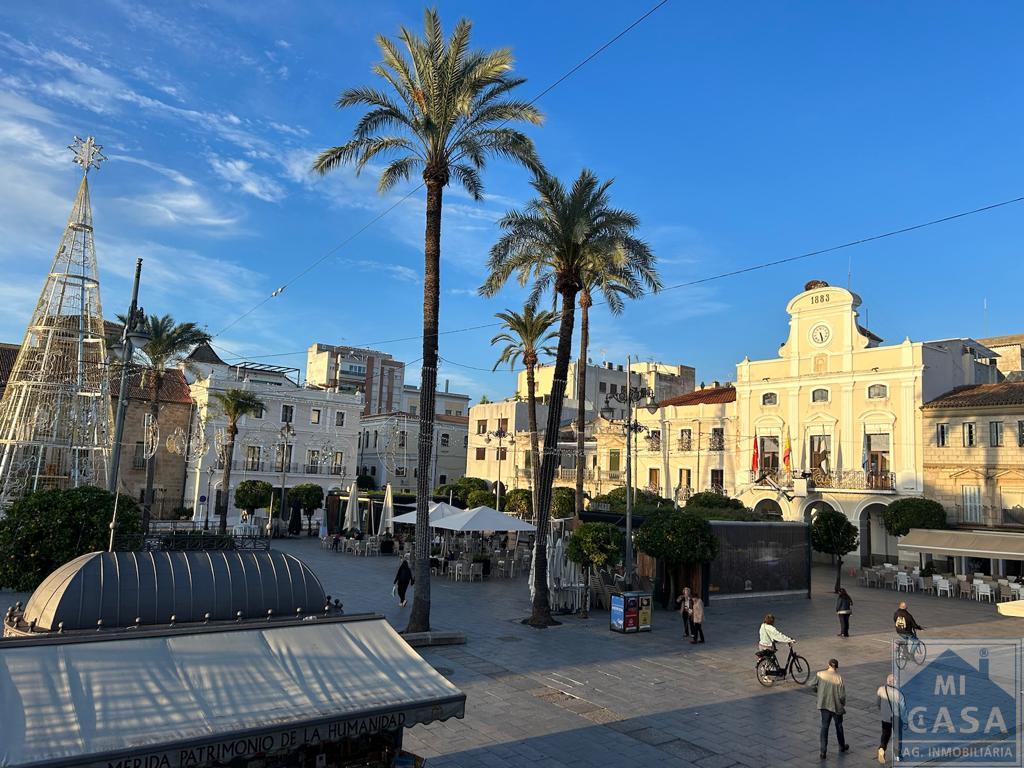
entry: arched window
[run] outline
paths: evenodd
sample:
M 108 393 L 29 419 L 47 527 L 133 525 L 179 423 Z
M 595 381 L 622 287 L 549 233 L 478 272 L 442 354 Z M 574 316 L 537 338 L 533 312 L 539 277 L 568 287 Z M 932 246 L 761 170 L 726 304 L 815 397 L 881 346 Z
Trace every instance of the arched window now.
M 811 400 L 816 403 L 829 401 L 829 391 L 824 388 L 819 388 L 812 391 L 811 396 Z
M 887 386 L 882 384 L 876 384 L 869 386 L 867 391 L 869 399 L 883 399 L 887 397 Z
M 777 393 L 771 392 L 763 394 L 762 399 L 762 405 L 767 406 L 773 406 L 778 404 L 778 397 Z

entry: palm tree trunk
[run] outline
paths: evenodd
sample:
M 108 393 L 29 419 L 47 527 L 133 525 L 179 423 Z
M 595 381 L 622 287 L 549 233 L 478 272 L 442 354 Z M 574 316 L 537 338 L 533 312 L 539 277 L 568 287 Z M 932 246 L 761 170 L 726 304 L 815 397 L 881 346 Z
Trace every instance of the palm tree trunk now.
M 535 364 L 531 363 L 526 367 L 528 396 L 528 423 L 530 435 L 531 483 L 531 494 L 532 510 L 535 523 L 539 508 L 540 454 L 537 421 L 535 371 Z
M 226 456 L 224 462 L 224 467 L 222 473 L 222 504 L 218 504 L 220 517 L 219 524 L 219 532 L 222 536 L 226 534 L 227 516 L 227 511 L 233 455 L 237 430 L 236 422 L 231 421 L 228 426 L 228 440 L 226 448 Z M 215 491 L 212 495 L 216 498 Z M 206 501 L 209 504 L 211 500 Z
M 589 323 L 588 312 L 590 304 L 590 297 L 588 292 L 584 290 L 580 294 L 581 324 L 580 349 L 579 361 L 577 367 L 577 396 L 578 400 L 577 417 L 577 445 L 575 491 L 575 511 L 577 519 L 581 519 L 583 510 L 585 463 L 585 422 L 586 414 L 585 409 L 587 354 L 589 342 Z
M 415 552 L 416 584 L 412 608 L 406 632 L 425 632 L 430 630 L 430 562 L 429 507 L 431 488 L 431 470 L 437 373 L 439 298 L 439 269 L 443 187 L 447 180 L 447 175 L 425 170 L 424 177 L 426 188 L 426 217 L 424 259 L 423 348 L 419 411 L 417 502 L 415 537 Z
M 562 301 L 562 312 L 555 366 L 553 375 L 540 476 L 538 483 L 538 505 L 536 525 L 536 544 L 534 550 L 534 596 L 532 613 L 527 623 L 532 626 L 549 626 L 556 623 L 551 616 L 547 579 L 546 538 L 548 534 L 553 483 L 558 453 L 557 446 L 571 345 L 574 326 L 575 288 L 570 287 L 561 291 Z

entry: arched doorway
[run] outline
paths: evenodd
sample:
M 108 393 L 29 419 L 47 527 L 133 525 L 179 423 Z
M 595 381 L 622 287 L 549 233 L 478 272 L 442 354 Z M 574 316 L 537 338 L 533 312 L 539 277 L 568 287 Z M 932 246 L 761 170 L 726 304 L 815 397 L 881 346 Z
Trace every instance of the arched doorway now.
M 821 499 L 817 499 L 807 504 L 804 508 L 803 514 L 804 522 L 810 524 L 818 513 L 823 510 L 828 509 L 834 510 L 837 508 L 828 502 Z
M 754 507 L 754 512 L 762 515 L 767 518 L 781 520 L 783 517 L 783 511 L 779 503 L 775 499 L 765 498 L 757 502 Z
M 895 540 L 886 533 L 883 516 L 887 504 L 879 502 L 870 502 L 862 508 L 859 516 L 860 550 L 860 557 L 862 566 L 868 566 L 883 562 L 892 562 L 892 558 L 898 559 L 898 553 L 895 547 Z M 880 549 L 876 553 L 873 549 Z

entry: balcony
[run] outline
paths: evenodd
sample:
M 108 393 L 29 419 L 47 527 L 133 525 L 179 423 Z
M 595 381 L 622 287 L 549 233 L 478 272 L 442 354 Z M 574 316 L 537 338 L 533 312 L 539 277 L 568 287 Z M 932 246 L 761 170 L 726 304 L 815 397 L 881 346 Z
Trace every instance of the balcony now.
M 684 452 L 692 450 L 692 440 L 688 438 L 681 438 L 676 441 L 676 451 Z
M 1019 506 L 1008 508 L 986 505 L 963 506 L 959 504 L 955 506 L 952 522 L 959 526 L 970 527 L 995 527 L 1024 528 L 1024 507 Z
M 647 450 L 653 452 L 657 452 L 661 450 L 661 438 L 648 436 L 645 440 Z
M 318 462 L 304 465 L 305 474 L 320 474 L 321 470 L 321 466 Z
M 329 474 L 336 476 L 341 476 L 345 475 L 345 468 L 341 465 L 332 465 L 329 469 Z
M 827 473 L 817 468 L 809 473 L 808 482 L 809 489 L 860 490 L 891 492 L 896 491 L 895 472 L 866 472 L 862 470 L 838 470 Z M 772 487 L 769 478 L 776 485 L 785 488 L 793 487 L 793 479 L 802 477 L 803 473 L 781 469 L 751 470 L 749 474 L 751 483 L 759 487 Z

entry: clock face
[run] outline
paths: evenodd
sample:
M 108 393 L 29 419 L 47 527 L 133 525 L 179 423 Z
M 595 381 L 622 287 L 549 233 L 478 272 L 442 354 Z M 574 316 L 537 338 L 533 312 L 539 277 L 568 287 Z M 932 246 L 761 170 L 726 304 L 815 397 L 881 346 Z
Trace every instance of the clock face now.
M 831 337 L 831 330 L 827 324 L 819 323 L 812 328 L 810 334 L 811 341 L 816 344 L 821 345 L 827 344 Z

